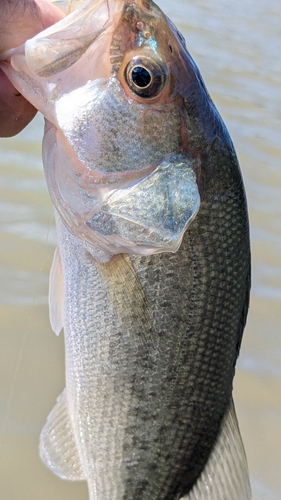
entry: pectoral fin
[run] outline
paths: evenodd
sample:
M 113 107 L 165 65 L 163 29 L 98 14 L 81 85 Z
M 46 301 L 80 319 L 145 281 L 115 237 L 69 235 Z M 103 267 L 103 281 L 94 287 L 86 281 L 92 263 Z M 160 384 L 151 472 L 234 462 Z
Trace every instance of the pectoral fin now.
M 98 268 L 103 281 L 104 286 L 108 293 L 108 297 L 113 308 L 119 325 L 123 331 L 130 329 L 131 337 L 135 340 L 137 345 L 145 345 L 149 351 L 157 346 L 157 336 L 151 309 L 149 303 L 136 273 L 128 257 L 120 254 L 112 259 L 107 263 L 103 264 L 95 263 L 96 267 Z
M 48 468 L 62 479 L 77 481 L 85 479 L 81 466 L 69 414 L 65 390 L 59 397 L 55 406 L 49 415 L 46 423 L 41 433 L 39 449 L 41 459 Z
M 221 430 L 216 443 L 202 473 L 189 494 L 180 500 L 251 500 L 251 491 L 248 474 L 248 469 L 243 445 L 240 434 L 233 401 L 232 400 L 229 409 L 224 419 Z
M 50 322 L 53 330 L 58 336 L 63 326 L 63 275 L 62 264 L 59 250 L 60 249 L 56 248 L 50 273 L 49 288 L 49 310 Z

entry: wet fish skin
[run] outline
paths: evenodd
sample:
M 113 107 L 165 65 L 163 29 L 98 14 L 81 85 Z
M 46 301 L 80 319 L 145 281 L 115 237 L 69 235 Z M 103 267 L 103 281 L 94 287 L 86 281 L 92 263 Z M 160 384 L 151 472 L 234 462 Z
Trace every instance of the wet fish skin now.
M 73 36 L 68 47 L 75 60 L 72 67 L 71 56 L 64 57 L 60 74 L 58 61 L 49 59 L 44 77 L 35 58 L 33 72 L 26 69 L 19 75 L 6 68 L 12 80 L 44 113 L 51 123 L 47 125 L 45 139 L 45 168 L 51 196 L 57 209 L 58 243 L 59 248 L 51 280 L 51 309 L 56 332 L 64 325 L 66 349 L 66 387 L 43 430 L 41 438 L 41 455 L 45 463 L 62 478 L 88 480 L 90 500 L 204 500 L 248 500 L 250 495 L 245 458 L 231 404 L 232 382 L 248 307 L 250 278 L 249 232 L 246 201 L 241 175 L 231 140 L 206 90 L 196 66 L 184 47 L 181 37 L 153 2 L 108 2 L 121 5 L 120 12 L 107 33 L 107 49 L 121 36 L 121 56 L 105 64 L 103 78 L 111 78 L 109 86 L 105 79 L 94 90 L 105 99 L 93 102 L 91 110 L 98 111 L 103 137 L 91 148 L 83 127 L 90 115 L 74 113 L 73 123 L 66 119 L 65 85 L 69 85 L 69 75 L 89 53 L 73 52 Z M 125 164 L 125 186 L 129 178 L 138 183 L 139 168 L 156 165 L 171 152 L 176 154 L 170 160 L 176 162 L 179 154 L 189 158 L 187 168 L 195 172 L 201 200 L 198 212 L 186 230 L 177 253 L 153 253 L 137 255 L 124 247 L 121 254 L 116 249 L 116 241 L 110 246 L 111 233 L 100 254 L 95 250 L 101 243 L 90 224 L 86 224 L 74 202 L 80 201 L 85 211 L 92 190 L 100 188 L 90 179 L 100 174 L 102 189 L 109 181 L 119 190 Z M 153 33 L 152 39 L 157 41 L 157 60 L 162 58 L 169 71 L 168 84 L 157 102 L 144 103 L 126 88 L 122 72 L 128 52 L 138 53 L 134 14 L 139 12 Z M 57 147 L 65 160 L 69 156 L 76 175 L 58 177 L 63 170 L 55 153 Z M 55 83 L 54 103 L 42 99 L 50 82 Z M 89 194 L 85 202 L 69 179 L 74 177 Z M 137 136 L 136 151 L 132 151 L 126 140 L 132 134 Z M 35 94 L 31 84 L 30 73 L 39 91 Z M 100 168 L 98 173 L 91 167 L 93 158 Z M 107 149 L 115 143 L 116 155 Z M 114 110 L 114 128 L 109 122 Z M 161 128 L 165 130 L 165 137 L 159 137 Z M 148 129 L 143 125 L 148 118 L 150 125 Z M 91 130 L 96 131 L 95 123 L 90 123 Z M 227 435 L 231 446 L 225 446 Z M 54 297 L 58 304 L 54 313 Z M 232 464 L 224 469 L 221 464 Z

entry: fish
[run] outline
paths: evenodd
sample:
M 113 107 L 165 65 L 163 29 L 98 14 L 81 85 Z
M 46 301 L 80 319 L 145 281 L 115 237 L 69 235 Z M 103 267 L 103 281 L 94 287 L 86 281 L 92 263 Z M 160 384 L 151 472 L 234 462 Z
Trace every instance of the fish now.
M 152 0 L 86 0 L 57 23 L 1 56 L 1 68 L 19 92 L 44 115 L 43 162 L 47 185 L 55 208 L 58 242 L 50 275 L 49 307 L 51 326 L 57 335 L 64 329 L 65 345 L 66 385 L 49 416 L 40 436 L 40 456 L 47 467 L 63 480 L 87 480 L 90 500 L 250 500 L 251 494 L 247 464 L 232 397 L 233 379 L 249 305 L 250 275 L 250 244 L 246 196 L 240 169 L 232 141 L 179 31 Z

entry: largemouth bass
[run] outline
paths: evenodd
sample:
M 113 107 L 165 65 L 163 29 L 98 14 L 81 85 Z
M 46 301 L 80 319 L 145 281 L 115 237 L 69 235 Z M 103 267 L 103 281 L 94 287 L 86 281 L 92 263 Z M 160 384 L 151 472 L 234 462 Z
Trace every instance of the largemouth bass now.
M 178 30 L 152 0 L 88 0 L 61 21 L 29 40 L 22 46 L 8 51 L 1 66 L 13 84 L 46 118 L 43 146 L 43 160 L 48 187 L 56 212 L 58 243 L 50 276 L 50 315 L 52 327 L 57 334 L 64 328 L 66 356 L 66 387 L 48 418 L 40 439 L 40 457 L 50 469 L 63 479 L 88 481 L 90 500 L 247 500 L 251 498 L 246 461 L 232 400 L 232 382 L 248 308 L 250 277 L 250 257 L 247 209 L 242 179 L 232 142 Z

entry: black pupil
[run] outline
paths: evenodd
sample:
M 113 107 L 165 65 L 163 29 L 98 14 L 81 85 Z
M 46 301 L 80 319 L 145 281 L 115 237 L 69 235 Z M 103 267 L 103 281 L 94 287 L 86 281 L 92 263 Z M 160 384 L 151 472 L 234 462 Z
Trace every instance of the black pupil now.
M 150 73 L 143 67 L 137 66 L 133 68 L 132 73 L 132 79 L 135 85 L 142 88 L 147 87 L 150 83 L 151 81 L 151 77 Z

